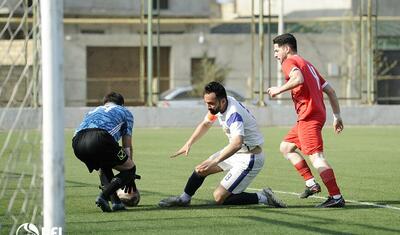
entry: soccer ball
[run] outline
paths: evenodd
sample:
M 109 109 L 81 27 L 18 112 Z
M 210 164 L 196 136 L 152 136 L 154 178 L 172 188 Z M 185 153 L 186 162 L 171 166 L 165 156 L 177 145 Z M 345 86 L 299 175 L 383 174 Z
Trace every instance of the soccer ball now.
M 120 189 L 117 192 L 117 194 L 120 199 L 125 206 L 129 207 L 133 207 L 138 205 L 140 201 L 140 193 L 138 189 L 136 190 L 138 191 L 133 191 L 129 193 L 125 193 L 124 190 Z

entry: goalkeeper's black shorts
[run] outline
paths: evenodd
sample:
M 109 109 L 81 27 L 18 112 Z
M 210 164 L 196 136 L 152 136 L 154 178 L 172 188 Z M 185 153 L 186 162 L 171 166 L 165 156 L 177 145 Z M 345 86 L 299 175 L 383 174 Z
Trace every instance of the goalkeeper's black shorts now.
M 115 166 L 123 164 L 128 158 L 128 156 L 119 144 L 108 132 L 102 129 L 94 128 L 90 128 L 88 129 L 84 129 L 80 131 L 73 137 L 72 142 L 72 146 L 76 157 L 86 164 L 87 167 L 90 173 L 94 170 L 99 170 L 99 168 L 112 168 Z

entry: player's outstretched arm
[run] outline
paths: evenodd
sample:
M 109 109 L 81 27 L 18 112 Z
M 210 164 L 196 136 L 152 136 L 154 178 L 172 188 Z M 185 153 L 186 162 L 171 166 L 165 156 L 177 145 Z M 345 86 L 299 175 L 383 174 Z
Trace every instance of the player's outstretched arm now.
M 343 122 L 341 117 L 340 114 L 340 108 L 337 96 L 335 90 L 328 84 L 323 88 L 323 92 L 326 93 L 329 99 L 331 107 L 333 112 L 334 118 L 333 125 L 335 133 L 340 133 L 344 128 Z
M 183 154 L 186 156 L 188 155 L 190 150 L 191 146 L 207 132 L 212 125 L 212 123 L 205 120 L 203 120 L 196 128 L 192 135 L 191 136 L 181 148 L 176 153 L 169 157 L 173 158 Z

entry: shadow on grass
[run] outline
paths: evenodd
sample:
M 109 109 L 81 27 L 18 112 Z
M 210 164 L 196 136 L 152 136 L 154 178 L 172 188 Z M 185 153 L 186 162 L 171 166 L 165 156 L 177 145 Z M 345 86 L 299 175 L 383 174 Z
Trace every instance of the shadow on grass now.
M 275 226 L 277 225 L 285 227 L 292 228 L 298 230 L 303 230 L 303 231 L 308 233 L 313 232 L 323 234 L 342 234 L 349 235 L 356 234 L 354 233 L 348 233 L 341 231 L 337 231 L 335 230 L 322 228 L 308 224 L 304 224 L 298 223 L 279 220 L 268 218 L 259 217 L 253 216 L 243 216 L 239 218 L 255 221 L 260 222 L 267 224 L 270 224 Z M 276 211 L 275 211 L 271 213 L 276 213 Z
M 152 211 L 156 211 L 160 210 L 167 211 L 179 211 L 202 210 L 206 210 L 211 209 L 216 210 L 223 209 L 221 210 L 230 209 L 235 209 L 239 210 L 244 209 L 251 209 L 252 207 L 262 209 L 267 209 L 267 207 L 259 205 L 219 205 L 215 204 L 215 202 L 211 200 L 196 200 L 202 202 L 202 204 L 196 204 L 184 207 L 160 207 L 157 205 L 139 205 L 135 207 L 128 207 L 128 210 L 124 211 L 121 211 L 121 213 L 129 212 Z M 277 209 L 275 208 L 268 208 L 271 209 Z
M 260 211 L 259 208 L 253 208 L 261 212 L 270 213 L 281 214 L 290 217 L 295 217 L 299 219 L 303 219 L 306 218 L 314 220 L 315 223 L 320 224 L 339 224 L 343 223 L 343 221 L 332 216 L 327 218 L 326 217 L 307 215 L 303 213 L 298 213 L 288 210 L 268 210 Z M 396 229 L 380 226 L 365 224 L 355 223 L 350 221 L 346 221 L 347 225 L 355 226 L 364 228 L 368 228 L 381 231 L 388 232 L 400 233 L 400 229 Z M 305 231 L 311 231 L 326 234 L 352 234 L 350 233 L 346 233 L 342 231 L 323 231 L 326 229 L 317 228 L 312 226 L 308 224 L 303 226 L 301 223 L 301 226 L 293 228 L 300 229 L 308 229 Z M 368 209 L 372 208 L 377 209 L 376 207 L 363 205 L 348 205 L 344 208 L 315 208 L 315 212 L 321 211 L 340 210 L 345 210 L 352 209 L 353 206 L 357 209 L 364 209 L 362 208 Z M 289 222 L 284 222 L 288 227 L 294 226 L 296 225 L 286 224 Z M 258 218 L 258 222 L 266 219 L 264 218 Z M 299 208 L 304 208 L 302 207 L 296 207 Z

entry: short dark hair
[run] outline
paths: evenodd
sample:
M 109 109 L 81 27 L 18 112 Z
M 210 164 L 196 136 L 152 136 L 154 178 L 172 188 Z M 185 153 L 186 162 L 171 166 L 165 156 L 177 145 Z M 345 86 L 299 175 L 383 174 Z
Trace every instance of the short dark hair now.
M 296 39 L 293 35 L 289 33 L 287 33 L 279 35 L 273 39 L 273 44 L 278 44 L 279 47 L 286 44 L 287 45 L 295 52 L 297 52 L 297 43 Z
M 223 98 L 227 99 L 227 96 L 226 91 L 223 85 L 217 82 L 213 81 L 205 85 L 204 90 L 204 94 L 216 93 L 215 94 L 218 100 L 220 100 Z
M 103 104 L 105 104 L 109 102 L 116 103 L 114 104 L 120 105 L 124 105 L 124 97 L 120 94 L 115 92 L 111 92 L 107 94 L 103 99 Z

